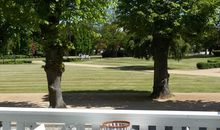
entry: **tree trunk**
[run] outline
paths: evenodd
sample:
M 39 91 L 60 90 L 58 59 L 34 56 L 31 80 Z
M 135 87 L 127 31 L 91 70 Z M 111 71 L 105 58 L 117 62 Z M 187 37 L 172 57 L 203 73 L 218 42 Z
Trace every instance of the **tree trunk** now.
M 167 61 L 168 59 L 168 54 L 169 44 L 166 39 L 158 39 L 157 37 L 157 39 L 153 41 L 154 48 L 153 52 L 154 64 L 154 79 L 153 90 L 152 95 L 151 93 L 152 98 L 166 98 L 170 96 L 169 86 L 169 82 L 168 65 Z
M 57 47 L 53 47 L 51 48 L 47 48 L 46 53 L 46 61 L 45 70 L 47 77 L 48 86 L 49 98 L 50 107 L 55 108 L 65 108 L 66 106 L 66 105 L 63 100 L 61 89 L 61 80 L 62 74 L 64 70 L 64 66 L 62 62 L 63 52 L 62 48 Z
M 59 30 L 58 26 L 60 21 L 61 21 L 62 7 L 60 6 L 60 2 L 53 0 L 41 0 L 39 3 L 38 9 L 36 10 L 40 18 L 44 19 L 47 23 L 45 22 L 40 24 L 41 34 L 42 43 L 43 43 L 46 55 L 46 63 L 44 68 L 46 73 L 47 78 L 48 86 L 49 99 L 50 107 L 55 108 L 64 108 L 67 106 L 66 105 L 63 100 L 61 89 L 61 80 L 62 74 L 64 71 L 64 64 L 62 63 L 63 59 L 63 48 L 59 34 Z M 52 4 L 54 9 L 50 9 Z

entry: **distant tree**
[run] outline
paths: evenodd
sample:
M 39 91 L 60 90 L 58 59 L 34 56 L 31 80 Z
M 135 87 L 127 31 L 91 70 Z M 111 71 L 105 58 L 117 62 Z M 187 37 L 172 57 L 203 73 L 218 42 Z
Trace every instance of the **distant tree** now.
M 74 45 L 74 49 L 77 55 L 78 54 L 84 54 L 91 55 L 93 53 L 94 45 L 95 40 L 97 39 L 99 34 L 98 35 L 97 28 L 95 27 L 96 26 L 89 23 L 84 23 L 82 22 L 78 24 L 74 27 L 72 32 L 74 36 L 74 42 L 73 40 Z
M 28 54 L 28 38 L 31 33 L 31 32 L 35 26 L 34 27 L 33 21 L 35 20 L 31 19 L 35 16 L 31 14 L 31 6 L 29 6 L 29 2 L 23 1 L 3 0 L 2 0 L 0 6 L 0 47 L 2 55 L 9 54 L 9 53 L 14 54 Z M 28 12 L 30 15 L 25 14 Z
M 151 52 L 154 60 L 154 76 L 153 91 L 151 95 L 154 98 L 164 98 L 170 96 L 169 83 L 168 65 L 167 61 L 169 53 L 173 53 L 176 58 L 179 59 L 181 58 L 182 54 L 178 54 L 186 49 L 187 38 L 192 35 L 198 35 L 209 22 L 213 20 L 216 14 L 216 9 L 218 6 L 217 0 L 190 0 L 192 1 L 184 0 L 168 0 L 149 0 L 145 1 L 139 0 L 119 0 L 118 7 L 118 17 L 120 25 L 137 37 L 130 44 L 136 45 L 134 44 L 140 44 L 144 53 L 140 53 L 139 57 L 144 57 L 149 56 L 147 53 Z M 149 48 L 152 51 L 148 51 Z
M 208 49 L 211 51 L 213 47 L 218 42 L 216 42 L 218 38 L 218 26 L 219 16 L 218 18 L 219 12 L 218 14 L 219 2 L 217 1 L 212 1 L 213 3 L 217 3 L 212 5 L 209 0 L 200 0 L 198 5 L 194 6 L 200 9 L 197 10 L 195 9 L 191 11 L 186 19 L 185 19 L 187 23 L 186 26 L 187 27 L 189 31 L 184 35 L 184 40 L 188 42 L 190 44 L 192 53 L 193 52 L 197 52 L 204 51 Z M 212 13 L 213 11 L 214 8 L 216 12 L 214 13 Z
M 101 43 L 106 45 L 106 46 L 105 50 L 103 54 L 104 57 L 112 57 L 123 56 L 123 51 L 128 40 L 128 36 L 126 32 L 125 33 L 121 27 L 120 27 L 115 23 L 110 23 L 103 25 L 100 31 L 101 36 L 100 40 L 101 38 L 100 42 L 103 42 Z

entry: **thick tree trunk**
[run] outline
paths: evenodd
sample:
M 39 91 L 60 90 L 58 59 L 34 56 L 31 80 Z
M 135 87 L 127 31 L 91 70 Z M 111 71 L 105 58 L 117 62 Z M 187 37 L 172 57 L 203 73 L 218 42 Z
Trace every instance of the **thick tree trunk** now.
M 66 105 L 63 100 L 61 88 L 61 80 L 62 74 L 64 70 L 64 66 L 62 62 L 63 53 L 61 49 L 57 47 L 53 47 L 51 48 L 47 48 L 46 53 L 46 61 L 45 70 L 47 77 L 48 86 L 49 98 L 50 107 L 55 108 L 65 108 L 66 106 Z
M 41 24 L 40 27 L 41 31 L 42 43 L 43 43 L 46 55 L 46 63 L 44 68 L 46 73 L 47 78 L 48 86 L 49 99 L 50 107 L 55 108 L 65 108 L 66 106 L 63 100 L 61 89 L 61 80 L 62 74 L 64 70 L 64 66 L 62 62 L 63 60 L 63 47 L 60 42 L 61 42 L 61 39 L 59 35 L 59 30 L 58 26 L 60 21 L 60 17 L 62 12 L 62 7 L 60 6 L 60 2 L 58 2 L 54 0 L 43 0 L 39 2 L 39 8 L 37 9 L 39 17 L 44 19 L 47 23 L 46 22 Z M 52 4 L 54 9 L 50 9 Z
M 169 86 L 169 82 L 168 65 L 167 61 L 168 59 L 168 55 L 169 43 L 165 40 L 161 39 L 157 39 L 155 40 L 154 41 L 154 50 L 153 54 L 154 62 L 154 79 L 153 90 L 152 95 L 151 93 L 152 98 L 166 98 L 170 96 Z

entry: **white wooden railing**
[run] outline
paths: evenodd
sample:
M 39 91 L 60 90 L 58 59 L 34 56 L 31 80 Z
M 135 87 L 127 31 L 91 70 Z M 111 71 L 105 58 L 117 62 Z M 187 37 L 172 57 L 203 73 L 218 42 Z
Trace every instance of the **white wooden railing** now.
M 46 129 L 50 129 L 55 130 L 59 128 L 63 130 L 99 130 L 102 123 L 106 121 L 119 120 L 123 120 L 128 121 L 132 124 L 131 129 L 138 130 L 220 130 L 220 112 L 208 112 L 186 111 L 160 111 L 126 110 L 111 110 L 77 109 L 60 109 L 38 108 L 0 108 L 0 121 L 2 121 L 2 128 L 0 129 L 7 130 L 15 129 L 19 130 L 23 130 L 27 129 L 34 130 L 37 126 L 41 125 L 38 130 L 41 130 L 42 124 L 45 124 Z

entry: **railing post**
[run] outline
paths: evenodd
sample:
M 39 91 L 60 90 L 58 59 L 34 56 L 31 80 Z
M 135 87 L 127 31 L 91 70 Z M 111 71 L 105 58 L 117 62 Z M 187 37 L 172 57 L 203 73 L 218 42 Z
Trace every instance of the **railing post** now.
M 156 125 L 156 130 L 165 130 L 165 127 L 164 126 L 158 125 L 157 127 Z
M 76 130 L 85 130 L 85 126 L 81 124 L 80 125 L 76 125 Z
M 83 129 L 88 130 L 92 130 L 92 125 L 90 124 L 85 124 L 84 126 L 85 128 Z
M 2 121 L 4 122 L 2 122 L 3 128 L 3 130 L 11 130 L 11 122 Z
M 180 126 L 173 126 L 173 130 L 182 130 L 182 127 Z
M 17 126 L 16 124 L 17 127 L 17 130 L 25 130 L 25 122 L 17 122 Z
M 29 128 L 31 130 L 35 130 L 35 128 L 39 126 L 39 124 L 38 126 L 36 122 L 32 122 L 26 123 L 25 121 L 25 127 Z
M 61 130 L 76 130 L 76 126 L 74 124 L 70 123 L 71 124 L 68 123 L 66 124 L 65 124 Z
M 100 130 L 100 124 L 93 124 L 92 126 L 92 130 Z

